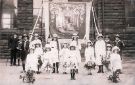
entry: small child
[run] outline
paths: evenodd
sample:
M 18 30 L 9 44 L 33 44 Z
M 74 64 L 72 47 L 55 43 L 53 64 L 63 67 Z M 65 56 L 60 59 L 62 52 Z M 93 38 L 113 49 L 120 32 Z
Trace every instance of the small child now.
M 87 46 L 85 50 L 85 63 L 84 67 L 89 71 L 88 75 L 92 75 L 91 71 L 93 67 L 94 69 L 95 67 L 95 63 L 94 50 L 93 43 L 90 41 L 88 41 L 87 44 Z
M 120 72 L 122 69 L 122 61 L 120 55 L 121 54 L 118 54 L 120 50 L 117 46 L 114 46 L 112 49 L 112 54 L 110 56 L 110 60 L 111 70 L 113 73 L 112 77 L 112 81 L 116 83 L 118 82 Z M 109 78 L 111 79 L 110 76 Z
M 76 69 L 77 69 L 76 73 L 78 73 L 79 65 L 80 61 L 81 63 L 81 58 L 80 51 L 78 51 L 78 49 L 74 46 L 70 46 L 70 51 L 69 55 L 70 59 L 70 62 L 74 63 L 76 65 Z
M 71 80 L 76 80 L 75 75 L 77 71 L 76 64 L 71 62 L 70 67 Z
M 63 74 L 67 74 L 67 70 L 68 66 L 67 62 L 64 62 L 63 65 Z
M 38 71 L 37 66 L 38 65 L 37 58 L 34 53 L 34 48 L 32 48 L 31 47 L 30 52 L 27 56 L 26 61 L 26 71 L 23 76 L 21 74 L 20 76 L 20 80 L 22 77 L 23 81 L 23 82 L 30 83 L 34 83 L 35 80 L 34 73 Z
M 38 63 L 38 59 L 34 52 L 34 49 L 32 48 L 31 47 L 30 52 L 27 56 L 26 61 L 26 73 L 28 70 L 32 70 L 36 72 L 39 70 L 37 69 Z
M 69 44 L 65 43 L 63 44 L 63 48 L 59 51 L 60 61 L 62 65 L 63 73 L 63 74 L 67 74 L 69 65 L 70 61 L 69 63 L 70 59 L 69 57 L 70 53 L 69 54 L 70 51 L 67 45 Z
M 35 45 L 35 49 L 34 54 L 37 56 L 38 60 L 38 69 L 37 74 L 40 74 L 41 73 L 40 69 L 42 65 L 42 62 L 41 57 L 43 56 L 43 52 L 42 45 L 40 43 L 36 43 Z
M 104 64 L 108 72 L 109 70 L 110 72 L 110 56 L 112 52 L 112 45 L 111 44 L 107 44 L 106 49 L 106 55 Z
M 43 64 L 41 68 L 43 70 L 45 70 L 50 73 L 52 68 L 52 58 L 51 47 L 48 43 L 47 45 L 46 43 L 45 50 L 44 54 L 42 58 Z

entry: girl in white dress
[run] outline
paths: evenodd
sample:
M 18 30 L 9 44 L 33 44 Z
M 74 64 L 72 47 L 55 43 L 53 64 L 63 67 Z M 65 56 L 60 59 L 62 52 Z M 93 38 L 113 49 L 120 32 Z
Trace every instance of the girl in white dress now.
M 106 55 L 106 44 L 103 38 L 102 34 L 100 34 L 97 36 L 97 40 L 95 44 L 95 51 L 96 61 L 96 65 L 100 67 L 99 68 L 98 73 L 104 73 L 103 69 L 103 65 L 102 61 L 105 59 Z
M 69 60 L 70 62 L 69 54 L 70 56 L 70 51 L 68 47 L 67 48 L 67 43 L 65 43 L 64 42 L 63 47 L 60 51 L 59 53 L 61 65 L 62 65 L 63 73 L 64 74 L 66 74 L 68 72 L 68 68 L 70 63 Z
M 87 46 L 85 50 L 85 65 L 86 69 L 90 70 L 89 71 L 88 75 L 92 75 L 91 71 L 92 69 L 92 67 L 93 69 L 95 65 L 95 61 L 94 50 L 93 43 L 90 41 L 88 41 L 87 44 Z
M 48 44 L 46 44 L 44 53 L 42 57 L 42 60 L 43 64 L 41 68 L 43 70 L 47 70 L 45 71 L 51 72 L 52 68 L 52 63 L 53 65 L 52 61 L 52 57 L 51 46 Z
M 36 55 L 34 53 L 34 48 L 32 48 L 31 47 L 30 52 L 27 56 L 26 61 L 26 71 L 31 70 L 35 71 L 36 73 L 38 70 L 38 59 Z

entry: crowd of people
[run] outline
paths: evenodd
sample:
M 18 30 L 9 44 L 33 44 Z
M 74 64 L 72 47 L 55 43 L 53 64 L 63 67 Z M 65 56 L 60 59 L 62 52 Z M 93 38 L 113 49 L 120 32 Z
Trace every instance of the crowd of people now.
M 79 67 L 82 61 L 81 60 L 82 57 L 81 56 L 80 49 L 81 51 L 81 44 L 79 41 L 79 36 L 78 38 L 77 34 L 73 34 L 72 39 L 73 40 L 69 43 L 63 43 L 63 44 L 60 50 L 60 48 L 57 34 L 53 34 L 52 37 L 47 39 L 45 46 L 43 46 L 42 42 L 39 38 L 39 36 L 36 32 L 33 36 L 33 40 L 31 41 L 29 41 L 29 36 L 25 34 L 22 36 L 18 36 L 17 38 L 17 34 L 14 34 L 12 38 L 9 41 L 9 47 L 11 50 L 11 62 L 10 64 L 11 66 L 16 65 L 20 65 L 20 59 L 22 63 L 23 72 L 26 72 L 30 70 L 34 71 L 36 73 L 40 73 L 44 71 L 48 71 L 50 73 L 59 73 L 60 71 L 61 70 L 63 74 L 71 73 L 71 78 L 72 80 L 75 79 L 75 74 L 78 73 L 80 68 Z M 115 37 L 115 41 L 111 41 L 109 37 L 107 36 L 104 38 L 102 34 L 99 34 L 97 37 L 95 42 L 94 42 L 90 40 L 85 40 L 86 47 L 84 52 L 85 62 L 84 68 L 86 68 L 88 72 L 89 75 L 92 75 L 92 69 L 95 69 L 96 66 L 98 66 L 98 72 L 96 73 L 104 73 L 104 69 L 102 68 L 106 67 L 107 70 L 110 71 L 114 72 L 120 70 L 118 71 L 122 72 L 122 50 L 124 46 L 124 45 L 123 41 L 120 40 L 120 36 L 117 34 Z M 16 59 L 18 62 L 18 64 L 16 64 Z

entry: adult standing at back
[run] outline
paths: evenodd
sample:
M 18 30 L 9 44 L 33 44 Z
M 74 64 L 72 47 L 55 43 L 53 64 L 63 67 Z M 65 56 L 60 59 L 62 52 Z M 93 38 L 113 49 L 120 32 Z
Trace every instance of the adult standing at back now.
M 8 43 L 10 50 L 11 48 L 11 54 L 10 63 L 11 67 L 12 65 L 16 65 L 16 59 L 17 47 L 18 41 L 17 34 L 14 33 L 12 38 L 9 39 L 9 43 Z

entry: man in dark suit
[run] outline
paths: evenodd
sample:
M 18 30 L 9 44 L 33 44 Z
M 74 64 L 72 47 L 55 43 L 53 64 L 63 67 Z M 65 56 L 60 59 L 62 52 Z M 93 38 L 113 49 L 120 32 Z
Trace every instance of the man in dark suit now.
M 25 71 L 25 63 L 27 55 L 29 51 L 29 42 L 28 37 L 25 33 L 23 36 L 22 51 L 22 56 L 21 60 L 22 58 L 22 63 L 23 71 Z
M 17 47 L 18 41 L 17 34 L 14 34 L 12 38 L 9 39 L 9 45 L 8 43 L 10 50 L 11 48 L 11 58 L 9 59 L 11 59 L 10 63 L 11 67 L 12 65 L 16 65 L 16 59 Z

